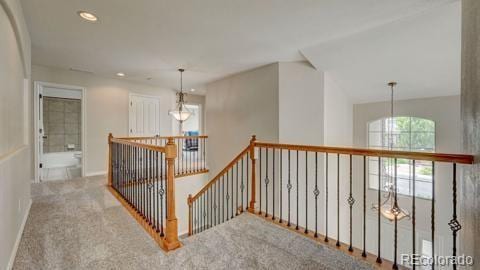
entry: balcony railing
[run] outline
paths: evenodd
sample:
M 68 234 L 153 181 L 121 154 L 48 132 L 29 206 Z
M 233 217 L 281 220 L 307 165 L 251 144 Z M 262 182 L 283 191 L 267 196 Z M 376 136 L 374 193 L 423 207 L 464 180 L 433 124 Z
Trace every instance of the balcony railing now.
M 259 215 L 279 225 L 307 236 L 371 263 L 377 267 L 397 269 L 401 266 L 407 266 L 415 269 L 417 265 L 402 265 L 399 259 L 399 248 L 411 254 L 420 253 L 417 240 L 418 235 L 418 221 L 422 221 L 422 230 L 429 230 L 427 237 L 431 242 L 433 256 L 438 254 L 435 248 L 439 228 L 449 227 L 451 239 L 442 245 L 449 249 L 446 255 L 457 256 L 458 234 L 461 228 L 461 222 L 457 214 L 457 190 L 458 186 L 457 167 L 472 164 L 474 160 L 472 155 L 411 152 L 334 147 L 299 145 L 257 142 L 254 136 L 247 147 L 201 190 L 196 195 L 188 197 L 189 213 L 189 235 L 195 234 L 233 218 L 245 210 Z M 432 163 L 432 201 L 421 200 L 422 209 L 417 209 L 419 203 L 413 186 L 413 196 L 400 198 L 397 186 L 397 169 L 391 175 L 393 187 L 392 222 L 386 220 L 378 210 L 372 212 L 372 204 L 382 205 L 386 192 L 380 188 L 373 191 L 368 189 L 368 160 L 372 157 L 379 160 L 378 165 L 384 159 L 392 159 L 395 165 L 399 159 L 407 159 L 412 161 L 414 170 L 416 161 L 427 161 Z M 410 217 L 400 221 L 399 208 L 410 207 Z M 444 203 L 451 202 L 448 207 L 442 206 L 442 218 L 436 215 L 438 199 Z M 436 192 L 440 186 L 451 190 L 438 198 Z M 382 176 L 382 170 L 378 169 L 379 184 Z M 400 223 L 404 231 L 399 236 Z M 450 211 L 447 218 L 444 211 Z M 415 184 L 415 171 L 412 180 Z M 457 265 L 453 263 L 452 268 L 456 269 Z
M 108 138 L 109 149 L 108 188 L 112 193 L 126 208 L 131 214 L 163 249 L 168 251 L 179 247 L 180 243 L 178 239 L 178 227 L 175 209 L 175 178 L 189 175 L 207 172 L 205 150 L 207 136 L 185 137 L 170 137 L 114 138 L 111 133 Z

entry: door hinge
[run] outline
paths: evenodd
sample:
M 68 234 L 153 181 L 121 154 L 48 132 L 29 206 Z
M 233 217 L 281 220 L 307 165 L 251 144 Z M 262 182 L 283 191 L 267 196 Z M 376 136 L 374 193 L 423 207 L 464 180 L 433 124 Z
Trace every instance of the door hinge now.
M 43 133 L 43 129 L 41 127 L 39 130 L 40 135 L 41 134 Z
M 43 168 L 43 163 L 40 163 L 39 166 L 39 168 Z
M 133 102 L 130 102 L 130 106 L 133 106 Z
M 39 97 L 40 99 L 44 97 L 43 96 L 42 94 L 39 94 Z

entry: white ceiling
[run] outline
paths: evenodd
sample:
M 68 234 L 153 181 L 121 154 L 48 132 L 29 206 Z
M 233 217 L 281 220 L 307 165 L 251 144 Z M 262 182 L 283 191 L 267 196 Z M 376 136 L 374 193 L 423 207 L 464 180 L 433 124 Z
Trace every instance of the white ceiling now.
M 328 72 L 334 79 L 340 87 L 346 91 L 354 103 L 363 103 L 386 100 L 390 98 L 387 82 L 391 80 L 399 81 L 395 93 L 396 99 L 403 99 L 455 95 L 460 94 L 461 52 L 461 2 L 454 2 L 440 7 L 423 14 L 381 26 L 371 30 L 302 50 L 302 52 L 315 67 Z
M 337 43 L 329 41 L 357 33 L 416 14 L 422 13 L 455 0 L 253 0 L 181 0 L 177 1 L 165 0 L 68 0 L 21 0 L 33 42 L 33 63 L 67 69 L 71 68 L 89 71 L 100 75 L 113 77 L 120 71 L 128 74 L 125 79 L 145 82 L 174 89 L 178 87 L 178 74 L 175 68 L 182 66 L 188 68 L 184 77 L 186 88 L 201 88 L 204 84 L 231 74 L 273 62 L 305 60 L 300 52 L 305 53 L 313 64 L 334 72 L 340 83 L 353 72 L 343 67 L 346 58 L 341 56 L 343 52 L 335 49 Z M 75 13 L 81 9 L 95 13 L 100 18 L 98 23 L 85 22 Z M 342 43 L 349 55 L 355 55 L 354 44 Z M 347 90 L 359 76 L 340 84 Z M 360 38 L 358 46 L 370 50 L 368 44 Z M 360 62 L 350 68 L 360 68 L 361 74 L 365 68 Z M 394 79 L 404 79 L 394 74 L 385 74 Z M 378 74 L 379 85 L 387 79 Z M 442 31 L 435 25 L 431 30 L 436 33 Z M 362 91 L 369 87 L 361 88 L 355 87 L 356 91 Z M 331 54 L 339 55 L 338 62 Z M 409 68 L 419 63 L 413 61 Z M 368 85 L 373 80 L 369 77 Z M 441 25 L 448 28 L 453 26 Z

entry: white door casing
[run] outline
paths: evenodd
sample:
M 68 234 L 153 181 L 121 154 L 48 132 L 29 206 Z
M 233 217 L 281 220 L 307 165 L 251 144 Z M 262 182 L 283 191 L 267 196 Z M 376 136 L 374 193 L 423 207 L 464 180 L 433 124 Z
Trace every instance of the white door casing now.
M 141 137 L 142 136 L 152 136 L 159 135 L 160 131 L 160 101 L 158 97 L 140 95 L 134 94 L 130 94 L 129 107 L 129 136 Z

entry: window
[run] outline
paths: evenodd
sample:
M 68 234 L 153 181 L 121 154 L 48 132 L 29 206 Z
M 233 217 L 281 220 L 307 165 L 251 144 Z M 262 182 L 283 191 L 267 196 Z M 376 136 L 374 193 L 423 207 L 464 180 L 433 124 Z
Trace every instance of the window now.
M 435 152 L 435 122 L 431 120 L 413 117 L 396 117 L 392 118 L 384 118 L 368 123 L 368 147 L 375 149 L 388 149 L 404 151 L 431 152 Z M 432 187 L 432 163 L 427 161 L 416 161 L 415 168 L 415 189 L 416 197 L 431 199 Z M 397 193 L 409 196 L 413 195 L 413 161 L 405 159 L 397 159 Z M 394 173 L 394 159 L 382 158 L 380 169 L 381 171 L 381 186 L 382 190 L 387 190 L 388 183 L 393 181 Z M 379 173 L 378 158 L 369 158 L 369 187 L 372 189 L 378 189 L 379 185 Z M 389 131 L 393 127 L 392 133 Z

